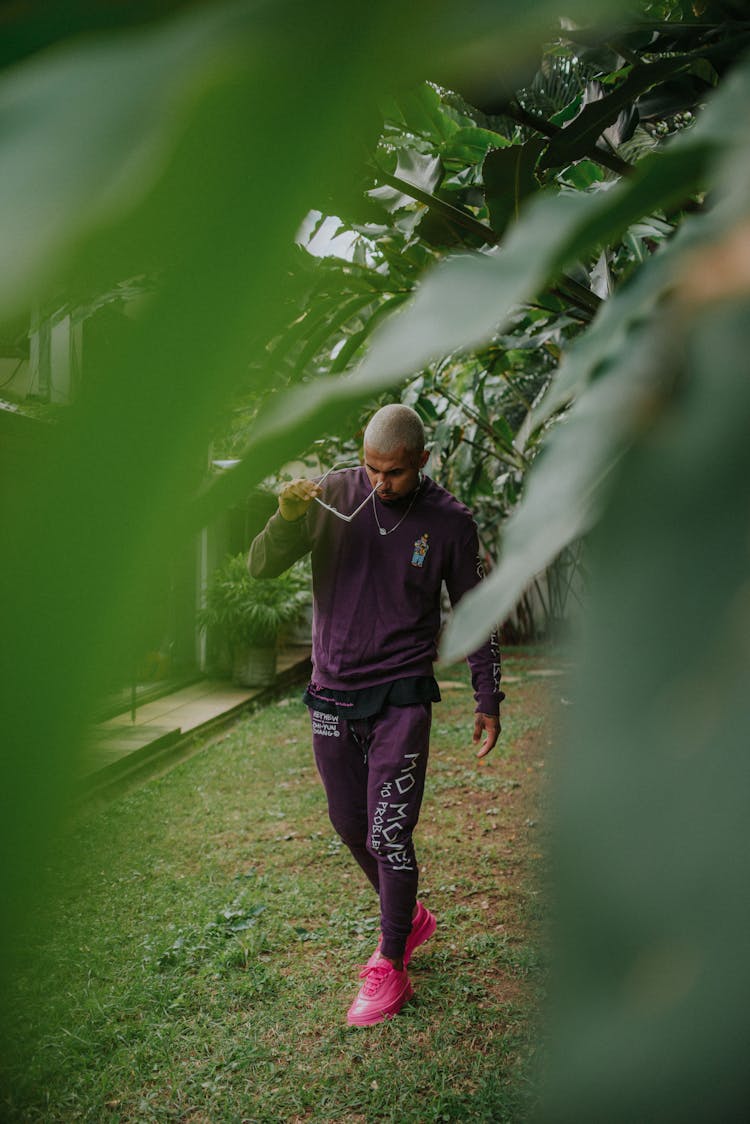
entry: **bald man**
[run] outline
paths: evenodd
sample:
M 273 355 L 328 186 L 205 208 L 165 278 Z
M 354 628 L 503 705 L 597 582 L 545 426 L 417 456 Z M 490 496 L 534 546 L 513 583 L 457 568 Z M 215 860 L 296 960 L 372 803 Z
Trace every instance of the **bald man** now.
M 331 473 L 319 481 L 294 480 L 279 491 L 279 509 L 250 547 L 249 568 L 255 578 L 276 576 L 309 551 L 312 556 L 314 608 L 312 678 L 303 697 L 311 716 L 314 758 L 327 795 L 330 820 L 379 896 L 381 927 L 379 943 L 359 975 L 364 981 L 346 1016 L 350 1026 L 368 1026 L 395 1015 L 414 992 L 407 971 L 412 952 L 434 934 L 437 919 L 418 899 L 418 870 L 413 841 L 423 795 L 428 755 L 432 704 L 441 700 L 433 669 L 441 623 L 440 600 L 443 581 L 453 606 L 483 578 L 476 526 L 468 509 L 422 472 L 428 458 L 422 421 L 410 407 L 389 404 L 376 412 L 365 429 L 363 466 Z M 480 759 L 491 751 L 499 736 L 500 658 L 495 634 L 469 658 L 475 701 L 473 736 Z M 348 522 L 335 514 L 358 513 Z

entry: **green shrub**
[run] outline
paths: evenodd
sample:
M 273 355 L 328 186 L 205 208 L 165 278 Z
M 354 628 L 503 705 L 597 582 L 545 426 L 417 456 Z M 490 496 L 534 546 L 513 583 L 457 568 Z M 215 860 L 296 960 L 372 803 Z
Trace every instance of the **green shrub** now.
M 215 628 L 224 634 L 232 651 L 243 646 L 273 647 L 282 628 L 300 622 L 312 599 L 304 570 L 294 567 L 275 579 L 257 580 L 249 574 L 245 553 L 230 556 L 214 573 L 206 589 L 206 603 L 199 615 L 200 626 Z

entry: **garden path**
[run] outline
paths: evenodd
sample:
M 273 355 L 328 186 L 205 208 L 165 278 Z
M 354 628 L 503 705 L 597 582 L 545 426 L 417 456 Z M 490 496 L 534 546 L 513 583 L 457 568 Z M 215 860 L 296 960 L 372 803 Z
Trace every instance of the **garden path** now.
M 285 689 L 309 673 L 310 646 L 290 646 L 279 653 L 276 680 L 270 687 L 238 687 L 225 680 L 206 678 L 140 706 L 133 716 L 129 710 L 97 724 L 84 757 L 82 772 L 86 791 L 102 790 L 113 784 L 145 779 L 155 770 L 182 759 L 189 743 L 195 735 L 223 725 L 253 706 L 269 700 L 277 691 Z

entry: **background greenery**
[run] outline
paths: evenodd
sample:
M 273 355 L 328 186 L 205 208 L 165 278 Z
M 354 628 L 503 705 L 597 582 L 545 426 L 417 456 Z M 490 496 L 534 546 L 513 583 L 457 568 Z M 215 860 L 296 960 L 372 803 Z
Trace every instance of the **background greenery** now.
M 244 646 L 275 647 L 283 628 L 300 622 L 311 603 L 310 576 L 302 566 L 294 566 L 275 579 L 260 581 L 250 575 L 247 565 L 247 553 L 229 556 L 214 572 L 206 589 L 206 604 L 199 617 L 202 625 L 214 628 L 224 637 L 234 652 Z
M 160 556 L 183 548 L 186 535 L 322 436 L 350 433 L 362 407 L 401 384 L 430 420 L 448 477 L 482 512 L 487 546 L 500 559 L 489 579 L 461 608 L 445 637 L 446 658 L 464 654 L 513 607 L 530 580 L 588 533 L 591 580 L 574 713 L 555 798 L 559 954 L 547 1114 L 551 1120 L 731 1120 L 745 1115 L 743 1030 L 750 982 L 744 949 L 750 911 L 745 802 L 749 716 L 744 678 L 748 630 L 747 415 L 750 70 L 745 5 L 737 3 L 568 3 L 562 29 L 557 4 L 375 5 L 256 3 L 138 7 L 144 19 L 112 34 L 88 19 L 91 4 L 70 5 L 71 23 L 23 40 L 0 80 L 2 136 L 0 315 L 10 323 L 28 305 L 109 292 L 122 279 L 156 274 L 158 282 L 130 338 L 107 354 L 27 475 L 3 489 L 4 581 L 0 590 L 3 775 L 0 817 L 5 924 L 0 964 L 10 974 L 30 900 L 45 887 L 41 872 L 64 819 L 87 723 L 106 679 L 129 652 L 136 615 Z M 293 238 L 314 207 L 362 238 L 358 261 L 313 268 Z M 238 398 L 250 421 L 240 466 L 205 486 L 206 451 Z

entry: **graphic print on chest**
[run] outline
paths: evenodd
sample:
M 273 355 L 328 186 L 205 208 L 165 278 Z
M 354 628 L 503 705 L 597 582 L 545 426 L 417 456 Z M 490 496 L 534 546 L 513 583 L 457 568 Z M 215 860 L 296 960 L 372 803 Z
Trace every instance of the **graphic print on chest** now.
M 423 568 L 426 556 L 429 549 L 429 533 L 424 533 L 419 539 L 414 542 L 411 563 L 413 567 Z

